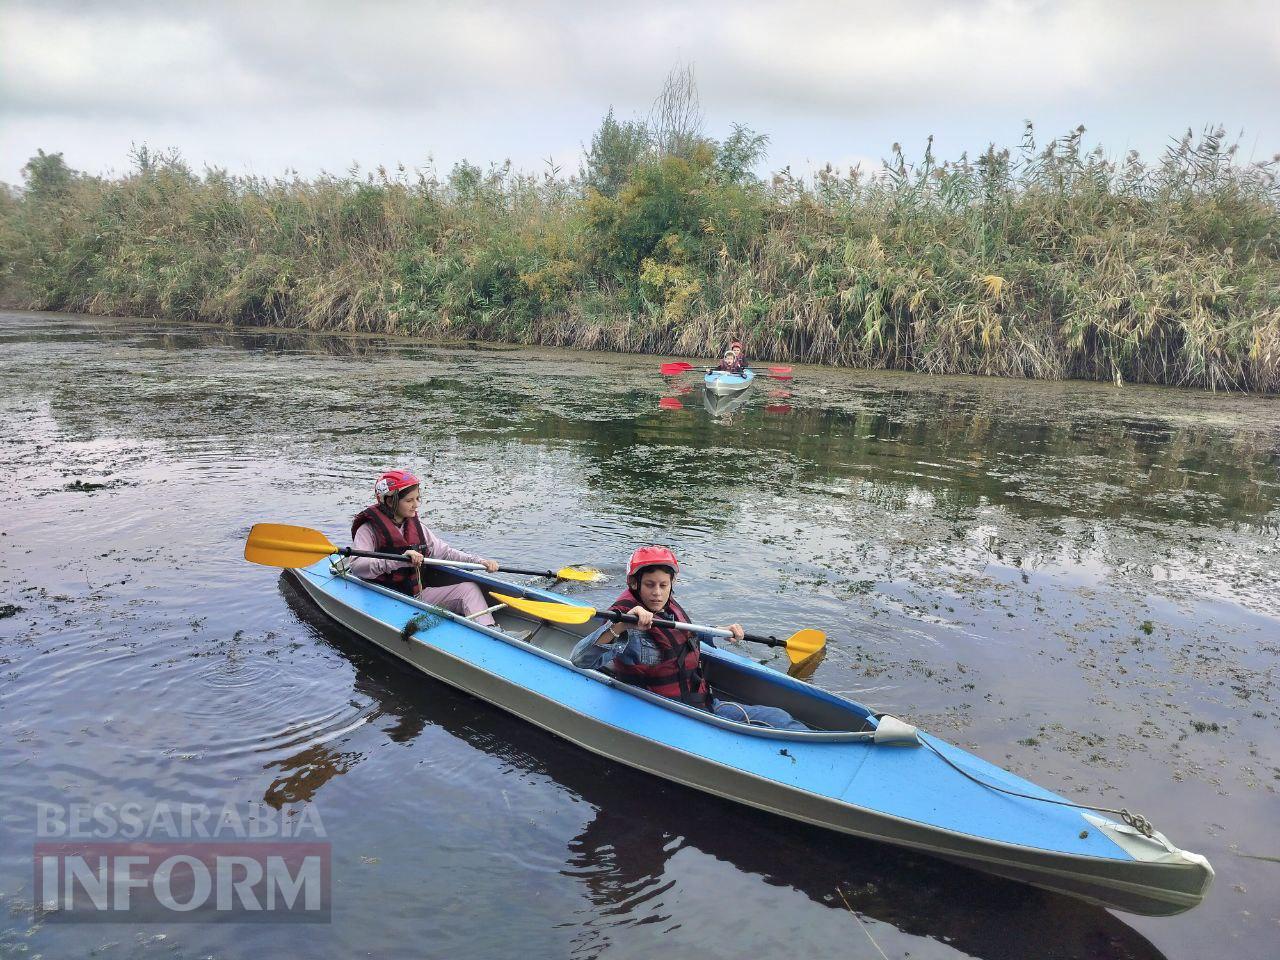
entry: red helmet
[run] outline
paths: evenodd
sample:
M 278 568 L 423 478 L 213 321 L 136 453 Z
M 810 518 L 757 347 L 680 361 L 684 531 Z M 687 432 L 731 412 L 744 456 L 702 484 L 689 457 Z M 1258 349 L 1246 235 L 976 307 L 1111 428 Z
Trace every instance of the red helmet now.
M 740 351 L 744 348 L 741 342 L 736 340 L 730 343 L 730 349 Z
M 632 553 L 628 566 L 628 578 L 635 576 L 638 571 L 648 567 L 664 567 L 669 569 L 673 577 L 678 573 L 679 565 L 675 555 L 669 548 L 654 545 L 639 548 Z
M 383 473 L 375 483 L 375 497 L 380 503 L 385 496 L 398 493 L 402 490 L 419 485 L 421 481 L 411 472 L 406 470 L 394 469 Z

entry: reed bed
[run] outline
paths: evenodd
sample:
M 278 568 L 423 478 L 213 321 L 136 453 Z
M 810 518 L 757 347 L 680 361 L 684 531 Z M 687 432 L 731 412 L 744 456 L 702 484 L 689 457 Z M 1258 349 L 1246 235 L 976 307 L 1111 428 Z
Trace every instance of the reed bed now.
M 81 175 L 43 152 L 28 164 L 24 188 L 0 190 L 0 283 L 8 300 L 30 308 L 455 339 L 464 338 L 672 355 L 708 355 L 730 337 L 742 338 L 754 359 L 1031 378 L 1068 378 L 1272 392 L 1280 390 L 1280 189 L 1275 162 L 1241 163 L 1219 129 L 1179 139 L 1154 164 L 1084 149 L 1082 128 L 1040 147 L 1030 126 L 1020 147 L 940 163 L 929 146 L 910 164 L 896 145 L 881 171 L 824 169 L 805 181 L 784 170 L 763 183 L 743 163 L 763 141 L 739 130 L 723 145 L 700 140 L 681 155 L 643 153 L 602 193 L 587 170 L 581 178 L 460 164 L 445 177 L 401 168 L 306 179 L 242 177 L 213 169 L 197 175 L 180 157 L 136 150 L 132 172 L 110 179 Z

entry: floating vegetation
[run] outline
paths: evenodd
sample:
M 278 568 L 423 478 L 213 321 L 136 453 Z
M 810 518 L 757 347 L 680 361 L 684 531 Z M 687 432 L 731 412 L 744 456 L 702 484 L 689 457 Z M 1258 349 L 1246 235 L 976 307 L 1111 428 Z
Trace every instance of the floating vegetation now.
M 406 622 L 400 633 L 400 640 L 407 642 L 418 632 L 429 630 L 439 623 L 440 617 L 424 612 L 416 615 Z

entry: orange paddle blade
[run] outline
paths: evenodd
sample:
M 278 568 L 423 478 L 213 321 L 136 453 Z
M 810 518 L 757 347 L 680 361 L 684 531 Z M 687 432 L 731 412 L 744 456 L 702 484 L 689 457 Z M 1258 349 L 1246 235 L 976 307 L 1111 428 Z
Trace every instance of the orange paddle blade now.
M 320 558 L 331 555 L 339 550 L 322 533 L 308 528 L 282 524 L 260 523 L 254 525 L 246 542 L 244 556 L 247 561 L 274 567 L 295 568 L 308 566 Z

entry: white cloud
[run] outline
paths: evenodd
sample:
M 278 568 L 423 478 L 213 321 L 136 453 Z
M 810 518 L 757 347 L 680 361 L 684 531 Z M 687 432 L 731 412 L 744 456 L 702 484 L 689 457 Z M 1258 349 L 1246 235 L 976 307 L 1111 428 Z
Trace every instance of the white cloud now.
M 122 113 L 187 110 L 208 105 L 215 88 L 223 95 L 235 90 L 243 100 L 253 91 L 252 79 L 228 67 L 219 36 L 205 24 L 160 20 L 129 25 L 85 19 L 70 19 L 53 9 L 16 9 L 4 17 L 2 34 L 6 101 L 11 111 L 80 115 L 106 109 Z

